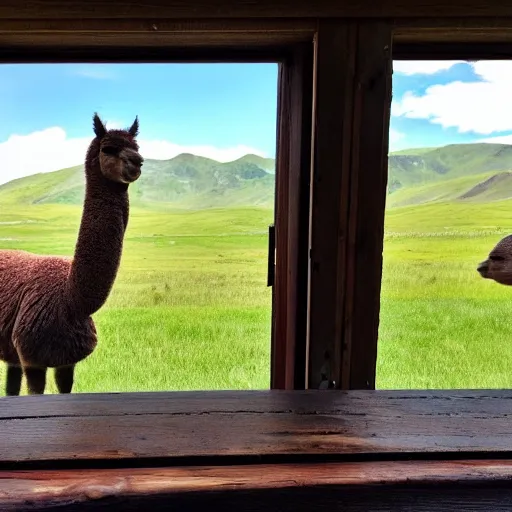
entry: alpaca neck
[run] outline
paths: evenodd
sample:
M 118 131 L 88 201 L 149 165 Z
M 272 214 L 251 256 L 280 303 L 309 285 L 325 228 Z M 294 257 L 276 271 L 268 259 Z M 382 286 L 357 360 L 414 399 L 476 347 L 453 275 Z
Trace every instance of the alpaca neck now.
M 66 285 L 66 297 L 69 310 L 74 317 L 86 318 L 98 310 L 106 301 L 114 283 L 120 263 L 125 229 L 127 224 L 129 207 L 127 185 L 112 182 L 106 179 L 100 171 L 97 156 L 97 145 L 96 140 L 91 146 L 87 155 L 85 168 L 86 180 L 86 191 L 81 222 L 73 260 Z

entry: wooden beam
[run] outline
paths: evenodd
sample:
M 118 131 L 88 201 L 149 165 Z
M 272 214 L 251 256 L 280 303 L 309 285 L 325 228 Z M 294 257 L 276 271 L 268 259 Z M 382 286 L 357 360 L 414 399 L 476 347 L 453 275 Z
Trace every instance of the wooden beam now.
M 276 268 L 274 288 L 272 371 L 272 389 L 305 389 L 306 367 L 306 335 L 309 250 L 309 185 L 311 161 L 311 131 L 313 68 L 313 43 L 301 45 L 281 66 L 279 102 L 275 216 L 276 236 Z
M 0 470 L 34 466 L 51 468 L 76 466 L 101 467 L 115 463 L 126 466 L 241 464 L 249 462 L 267 462 L 282 463 L 368 459 L 381 460 L 385 457 L 394 460 L 436 458 L 454 459 L 482 457 L 510 456 L 512 452 L 512 425 L 510 421 L 511 390 L 499 391 L 332 391 L 263 391 L 99 394 L 62 396 L 10 397 L 1 399 L 0 418 Z
M 121 48 L 133 50 L 123 58 L 140 60 L 139 54 L 150 51 L 167 50 L 167 60 L 172 59 L 172 53 L 178 49 L 184 52 L 233 48 L 247 51 L 311 41 L 315 30 L 315 21 L 287 20 L 197 20 L 170 20 L 120 19 L 113 24 L 111 20 L 99 19 L 79 19 L 69 20 L 33 20 L 29 21 L 0 19 L 0 37 L 1 55 L 5 57 L 16 53 L 27 58 L 39 58 L 54 53 L 65 52 L 71 58 L 78 58 L 77 52 L 81 52 L 82 59 L 103 59 L 112 60 L 111 54 L 103 56 L 98 50 L 114 53 Z
M 153 0 L 149 3 L 143 1 L 113 0 L 106 2 L 99 0 L 35 0 L 21 3 L 17 0 L 3 0 L 0 6 L 0 19 L 107 19 L 112 20 L 113 28 L 117 19 L 136 18 L 158 20 L 162 18 L 180 19 L 193 18 L 289 18 L 319 17 L 324 18 L 343 17 L 341 18 L 424 17 L 434 18 L 441 17 L 501 17 L 512 16 L 512 4 L 498 0 L 468 0 L 464 3 L 454 0 L 386 0 L 376 3 L 372 0 L 346 0 L 342 2 L 334 0 L 318 0 L 314 2 L 307 0 L 241 0 L 235 3 L 228 0 L 205 0 L 190 2 L 186 0 Z
M 387 158 L 390 104 L 391 100 L 391 25 L 381 22 L 341 23 L 321 21 L 318 29 L 315 137 L 315 154 L 312 205 L 311 274 L 309 352 L 310 388 L 319 388 L 322 373 L 337 389 L 374 389 L 380 297 L 384 213 L 387 178 Z
M 321 20 L 319 25 L 316 43 L 314 124 L 313 170 L 311 201 L 311 255 L 310 270 L 308 387 L 316 389 L 328 382 L 333 382 L 336 387 L 340 387 L 341 371 L 341 316 L 343 309 L 343 274 L 345 238 L 347 233 L 343 231 L 348 210 L 348 184 L 352 138 L 352 128 L 355 60 L 357 45 L 357 24 L 350 22 L 328 21 Z
M 351 165 L 350 172 L 349 213 L 344 226 L 344 211 L 340 223 L 343 229 L 347 231 L 346 263 L 339 271 L 342 281 L 340 293 L 345 293 L 343 302 L 345 309 L 342 324 L 343 364 L 342 385 L 343 389 L 374 389 L 376 368 L 379 320 L 385 209 L 388 173 L 388 147 L 392 82 L 392 27 L 386 22 L 366 22 L 359 24 L 354 106 Z
M 421 18 L 399 19 L 394 20 L 393 32 L 394 44 L 400 44 L 422 43 L 427 44 L 431 43 L 478 43 L 486 45 L 493 43 L 504 43 L 512 41 L 512 18 L 481 18 L 477 19 L 460 17 L 462 18 Z
M 509 60 L 512 53 L 512 38 L 507 42 L 450 42 L 397 42 L 394 46 L 394 51 L 393 56 L 395 60 L 459 60 L 463 61 L 471 59 L 474 60 Z
M 72 505 L 73 510 L 104 510 L 108 507 L 136 510 L 136 505 L 151 505 L 151 510 L 166 510 L 196 505 L 203 500 L 210 510 L 246 510 L 248 498 L 251 503 L 251 510 L 317 510 L 399 510 L 407 503 L 414 503 L 414 510 L 449 510 L 441 507 L 450 504 L 450 511 L 457 504 L 461 510 L 505 510 L 506 503 L 512 500 L 512 490 L 509 484 L 512 473 L 512 460 L 488 460 L 438 461 L 407 461 L 298 464 L 266 464 L 231 466 L 203 466 L 167 468 L 131 468 L 109 469 L 8 471 L 0 472 L 0 509 L 5 512 L 13 510 L 39 510 Z

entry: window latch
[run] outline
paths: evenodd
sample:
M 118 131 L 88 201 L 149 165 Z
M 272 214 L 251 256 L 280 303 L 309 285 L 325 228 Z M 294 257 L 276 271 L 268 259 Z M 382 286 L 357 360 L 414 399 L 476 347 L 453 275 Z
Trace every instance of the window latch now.
M 273 286 L 274 282 L 275 268 L 275 228 L 274 224 L 270 224 L 268 231 L 268 261 L 267 282 L 267 286 Z

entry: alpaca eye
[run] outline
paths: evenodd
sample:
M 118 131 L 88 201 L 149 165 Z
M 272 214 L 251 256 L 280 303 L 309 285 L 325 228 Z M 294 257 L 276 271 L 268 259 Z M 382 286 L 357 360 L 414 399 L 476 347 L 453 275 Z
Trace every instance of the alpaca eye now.
M 102 152 L 108 155 L 115 155 L 118 153 L 118 149 L 112 146 L 103 146 L 101 150 Z
M 495 261 L 502 261 L 505 259 L 501 256 L 495 255 L 493 255 L 489 257 L 490 260 Z

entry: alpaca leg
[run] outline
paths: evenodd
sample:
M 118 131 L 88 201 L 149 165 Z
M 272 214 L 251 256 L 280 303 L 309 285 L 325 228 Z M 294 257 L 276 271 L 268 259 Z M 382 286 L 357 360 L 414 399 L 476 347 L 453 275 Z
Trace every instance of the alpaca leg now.
M 55 377 L 56 383 L 59 393 L 71 393 L 73 385 L 74 375 L 74 365 L 59 367 L 55 369 Z
M 6 383 L 6 387 L 5 391 L 7 396 L 19 396 L 20 392 L 23 372 L 21 367 L 8 364 L 7 366 Z
M 43 394 L 45 389 L 46 381 L 46 373 L 47 369 L 38 367 L 29 367 L 25 366 L 23 369 L 27 380 L 27 385 L 29 394 Z

